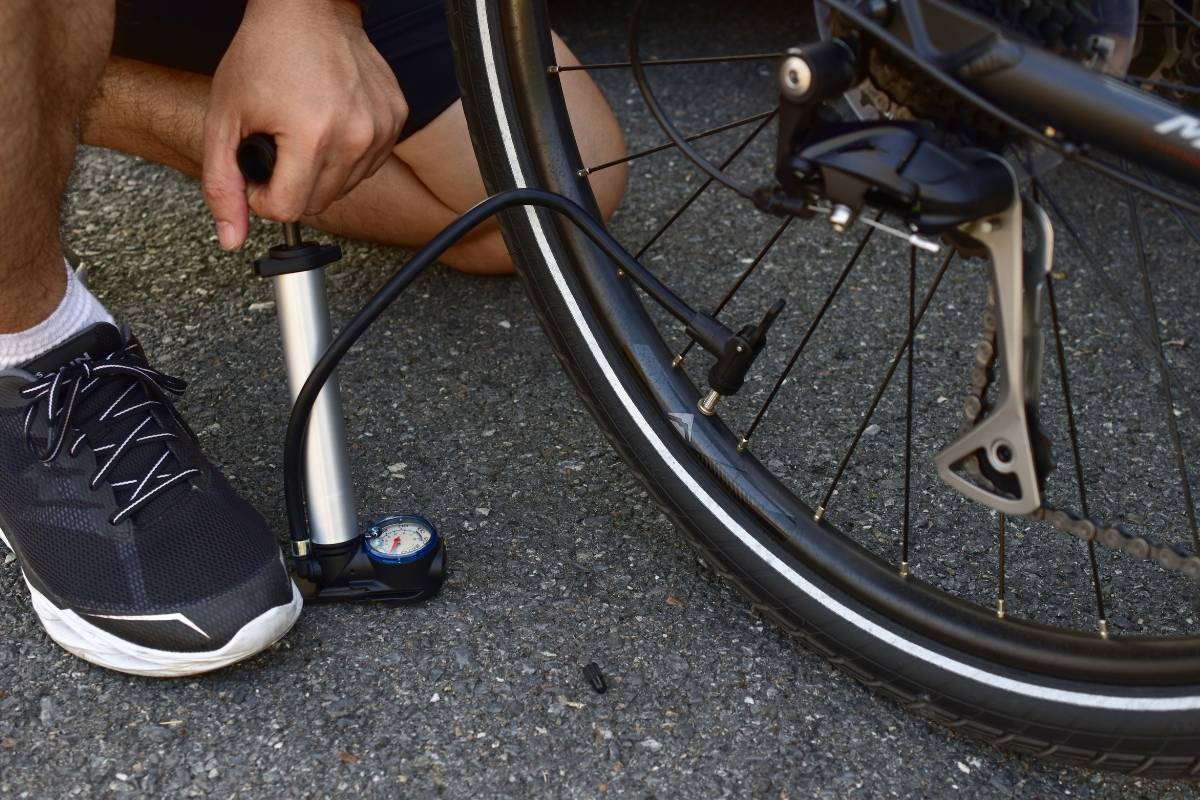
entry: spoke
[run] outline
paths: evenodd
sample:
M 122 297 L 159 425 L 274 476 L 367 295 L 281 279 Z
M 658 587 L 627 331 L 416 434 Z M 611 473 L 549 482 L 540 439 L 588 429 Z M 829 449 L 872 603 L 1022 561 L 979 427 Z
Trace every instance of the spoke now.
M 1200 532 L 1197 527 L 1197 518 L 1191 490 L 1191 482 L 1176 418 L 1171 376 L 1160 368 L 1160 376 L 1166 408 L 1167 425 L 1174 450 L 1175 459 L 1183 493 L 1193 546 L 1196 550 L 1200 550 Z M 1165 363 L 1160 331 L 1160 322 L 1153 294 L 1140 220 L 1137 213 L 1136 199 L 1131 191 L 1126 191 L 1126 199 L 1130 209 L 1131 228 L 1137 251 L 1137 260 L 1145 303 L 1150 316 L 1151 332 L 1156 349 Z
M 1085 519 L 1090 517 L 1084 471 L 1066 360 L 1066 356 L 1052 275 L 1046 286 L 1050 309 L 1061 388 L 1066 409 L 1069 436 L 1071 444 L 1077 488 L 1082 515 Z M 1086 545 L 1095 600 L 1098 626 L 1102 635 L 1107 637 L 1107 621 L 1095 545 L 1094 541 L 1088 541 Z M 1034 184 L 1034 196 L 1037 197 L 1037 185 Z
M 750 61 L 767 60 L 781 58 L 787 53 L 769 52 L 731 55 L 647 60 L 640 63 L 645 67 Z M 551 74 L 573 71 L 625 68 L 631 68 L 632 64 L 628 61 L 558 66 L 552 64 L 548 69 Z
M 1153 337 L 1138 320 L 1124 295 L 1118 288 L 1086 243 L 1076 227 L 1044 185 L 1039 182 L 1041 196 L 1067 229 L 1072 239 L 1083 255 L 1086 261 L 1094 270 L 1112 301 L 1122 312 L 1134 331 L 1141 339 L 1160 366 L 1176 383 L 1180 383 L 1173 368 L 1165 359 L 1160 349 L 1155 346 Z M 1183 398 L 1196 418 L 1200 418 L 1200 407 L 1190 394 L 1185 393 Z
M 739 449 L 744 450 L 795 365 L 826 314 L 832 303 L 874 234 L 875 228 L 869 226 L 854 252 L 838 277 L 818 312 L 811 322 L 798 346 L 794 351 L 783 371 L 776 381 L 766 400 L 757 412 L 751 424 L 740 439 Z M 883 216 L 881 211 L 876 216 L 877 221 Z
M 1168 204 L 1173 215 L 1193 240 L 1200 244 L 1200 229 L 1193 220 L 1189 217 L 1175 204 Z M 1143 168 L 1142 172 L 1143 178 L 1155 185 L 1153 178 Z
M 592 173 L 672 148 L 679 146 L 674 142 L 669 142 L 601 164 L 580 169 L 577 173 L 579 177 L 586 177 Z M 777 110 L 774 109 L 746 117 L 685 137 L 685 141 L 691 142 L 748 124 L 770 118 L 775 114 Z
M 710 176 L 696 189 L 692 193 L 640 248 L 634 256 L 636 260 L 640 260 L 645 254 L 657 241 L 716 180 Z M 718 167 L 723 170 L 729 167 L 732 163 L 771 121 L 774 117 L 774 112 L 761 121 L 759 125 L 733 150 Z
M 999 535 L 998 573 L 996 612 L 998 617 L 1003 618 L 1006 613 L 1005 605 L 1006 585 L 1006 517 L 1005 512 L 999 512 Z
M 1140 179 L 1123 170 L 1098 159 L 1083 155 L 1076 154 L 1073 159 L 1085 166 L 1122 184 L 1127 187 L 1140 191 L 1168 204 L 1177 205 L 1194 213 L 1200 213 L 1200 205 L 1159 188 L 1154 184 Z
M 1134 85 L 1149 85 L 1154 87 L 1167 89 L 1183 93 L 1200 94 L 1200 87 L 1185 85 L 1146 77 L 1134 76 L 1127 76 L 1125 80 Z
M 796 218 L 789 215 L 774 232 L 766 243 L 741 273 L 714 309 L 712 316 L 717 316 L 728 304 L 739 290 L 746 280 L 765 258 L 791 224 Z M 690 339 L 682 350 L 673 360 L 672 365 L 677 368 L 695 344 L 695 339 Z
M 955 255 L 955 250 L 950 249 L 925 296 L 919 311 L 910 325 L 906 336 L 894 356 L 884 377 L 877 387 L 871 402 L 863 417 L 848 449 L 842 458 L 832 480 L 815 513 L 815 519 L 819 521 L 825 514 L 837 486 L 872 417 L 893 377 L 901 359 L 912 343 L 916 330 L 923 318 L 943 278 Z
M 1167 4 L 1180 16 L 1189 22 L 1194 27 L 1200 28 L 1200 19 L 1179 6 L 1174 0 L 1166 0 Z
M 1170 205 L 1170 209 L 1177 220 L 1194 241 L 1200 244 L 1200 229 L 1198 229 L 1195 222 L 1189 218 L 1175 205 Z
M 912 414 L 914 377 L 913 373 L 915 344 L 907 348 L 905 457 L 904 458 L 904 497 L 900 573 L 902 577 L 907 577 L 909 570 L 910 514 L 912 445 L 913 418 Z M 914 328 L 917 264 L 917 247 L 910 247 L 908 307 L 908 327 L 910 334 Z

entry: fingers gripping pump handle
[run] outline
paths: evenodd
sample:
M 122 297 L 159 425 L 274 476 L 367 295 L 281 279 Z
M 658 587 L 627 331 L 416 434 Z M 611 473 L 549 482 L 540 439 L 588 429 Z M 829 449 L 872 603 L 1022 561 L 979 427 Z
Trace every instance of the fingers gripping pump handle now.
M 304 241 L 299 223 L 283 223 L 284 242 L 253 263 L 259 276 L 272 278 L 291 397 L 293 402 L 332 338 L 329 310 L 322 267 L 341 259 L 339 247 Z M 358 538 L 356 505 L 349 473 L 347 439 L 338 383 L 335 376 L 325 385 L 312 410 L 303 454 L 308 517 L 311 522 L 311 541 L 315 546 L 338 545 Z M 276 149 L 273 137 L 255 133 L 242 141 L 237 152 L 237 164 L 248 182 L 268 183 L 275 165 Z M 308 541 L 292 548 L 308 551 Z
M 236 157 L 239 168 L 245 178 L 252 183 L 266 184 L 270 181 L 276 162 L 277 151 L 274 137 L 268 134 L 256 133 L 248 136 L 239 144 Z M 301 229 L 299 223 L 281 223 L 285 245 L 289 247 L 299 247 L 302 243 Z

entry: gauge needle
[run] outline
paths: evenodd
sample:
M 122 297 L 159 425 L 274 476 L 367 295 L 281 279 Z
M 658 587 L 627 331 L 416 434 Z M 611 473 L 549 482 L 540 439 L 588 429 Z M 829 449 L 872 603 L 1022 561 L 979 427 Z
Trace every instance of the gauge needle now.
M 393 541 L 393 544 L 388 553 L 394 553 L 398 546 L 400 542 L 398 538 Z

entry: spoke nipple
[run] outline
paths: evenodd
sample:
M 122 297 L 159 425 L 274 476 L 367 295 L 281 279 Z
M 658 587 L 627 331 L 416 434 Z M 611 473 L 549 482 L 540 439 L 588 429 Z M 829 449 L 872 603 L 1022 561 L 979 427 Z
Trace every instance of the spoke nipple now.
M 909 565 L 907 561 L 901 561 L 899 571 L 900 577 L 905 578 L 909 577 Z
M 814 521 L 819 522 L 823 519 L 825 512 L 825 508 L 819 505 L 816 509 L 814 515 Z
M 617 277 L 623 279 L 626 275 L 626 271 L 622 268 L 618 268 L 617 273 Z
M 549 65 L 547 68 L 547 72 L 550 74 L 559 74 L 559 66 L 555 64 L 556 65 Z
M 1109 638 L 1109 634 L 1108 625 L 1106 619 L 1101 618 L 1098 624 L 1099 632 L 1102 638 L 1107 639 Z
M 681 353 L 674 356 L 671 363 L 672 368 L 676 369 L 680 367 L 684 360 L 684 355 Z
M 587 177 L 590 173 L 590 169 L 585 167 L 578 170 L 577 172 L 577 176 L 583 178 Z
M 739 435 L 739 440 L 737 446 L 737 452 L 745 452 L 748 448 L 749 442 L 748 438 L 744 435 Z
M 710 390 L 708 394 L 698 402 L 698 410 L 706 416 L 712 416 L 715 412 L 716 406 L 721 398 L 721 394 L 715 390 Z
M 996 614 L 998 618 L 1004 618 L 1006 613 L 1005 608 L 1005 601 L 1003 598 L 997 599 Z

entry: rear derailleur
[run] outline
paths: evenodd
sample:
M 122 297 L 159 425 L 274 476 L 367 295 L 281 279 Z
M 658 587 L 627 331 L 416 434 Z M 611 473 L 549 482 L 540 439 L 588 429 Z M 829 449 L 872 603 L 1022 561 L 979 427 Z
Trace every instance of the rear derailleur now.
M 964 254 L 984 256 L 991 262 L 991 307 L 984 323 L 989 337 L 980 346 L 962 432 L 935 460 L 941 478 L 963 496 L 1008 514 L 1031 514 L 1041 508 L 1045 477 L 1052 467 L 1049 442 L 1037 422 L 1043 359 L 1041 331 L 1044 286 L 1052 255 L 1052 230 L 1045 212 L 1033 202 L 1021 198 L 1016 177 L 1008 162 L 987 150 L 944 144 L 932 127 L 920 123 L 876 121 L 847 122 L 834 119 L 828 105 L 860 81 L 858 40 L 848 35 L 792 50 L 781 60 L 778 78 L 781 101 L 774 184 L 755 193 L 758 207 L 772 213 L 811 217 L 823 212 L 839 232 L 853 223 L 867 206 L 900 218 L 910 233 L 887 229 L 918 245 L 922 236 L 940 236 Z M 1024 222 L 1029 221 L 1033 249 L 1024 251 Z M 993 375 L 997 378 L 994 403 L 987 400 Z

